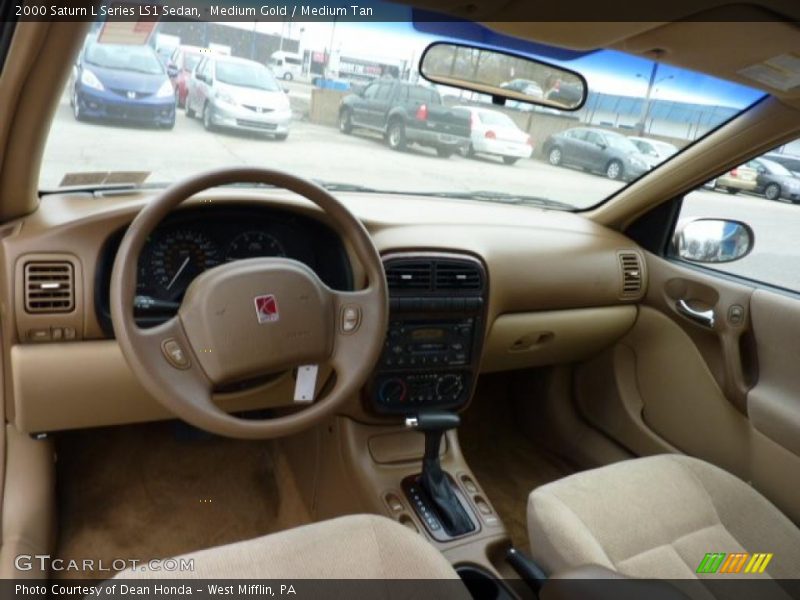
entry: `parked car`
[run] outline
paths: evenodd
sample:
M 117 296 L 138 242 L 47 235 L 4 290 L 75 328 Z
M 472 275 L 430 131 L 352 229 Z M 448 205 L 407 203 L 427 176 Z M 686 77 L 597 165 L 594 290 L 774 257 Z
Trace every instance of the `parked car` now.
M 500 87 L 518 92 L 534 98 L 540 99 L 544 98 L 544 92 L 541 86 L 535 81 L 523 79 L 516 79 L 502 83 Z
M 564 81 L 556 77 L 554 80 L 547 82 L 547 90 L 544 96 L 545 99 L 563 106 L 574 107 L 578 105 L 583 98 L 584 91 L 581 85 Z
M 377 131 L 384 135 L 389 147 L 395 150 L 404 150 L 409 143 L 435 148 L 438 156 L 445 157 L 468 148 L 470 141 L 470 118 L 467 112 L 447 108 L 443 105 L 439 92 L 432 88 L 398 81 L 393 79 L 380 79 L 372 82 L 359 94 L 350 94 L 343 99 L 339 109 L 339 129 L 348 135 L 355 128 Z
M 275 139 L 284 140 L 288 137 L 292 114 L 288 97 L 267 67 L 254 61 L 217 54 L 210 54 L 203 58 L 192 73 L 185 108 L 188 117 L 200 116 L 206 129 L 211 130 L 217 127 L 271 134 Z
M 672 144 L 658 140 L 634 136 L 627 137 L 634 143 L 642 154 L 643 159 L 651 168 L 663 162 L 673 155 L 678 152 L 678 148 Z
M 757 183 L 758 172 L 754 160 L 733 169 L 717 178 L 714 184 L 714 189 L 726 191 L 731 194 L 735 194 L 741 191 L 746 191 L 750 192 L 755 190 Z
M 74 66 L 69 86 L 71 106 L 75 120 L 104 119 L 151 125 L 171 129 L 175 123 L 175 103 L 172 85 L 163 66 L 151 46 L 101 43 L 91 36 L 86 42 Z
M 789 200 L 793 203 L 800 203 L 800 179 L 782 164 L 766 158 L 753 159 L 757 173 L 756 182 L 754 193 L 763 194 L 768 200 L 778 200 L 782 198 Z
M 188 86 L 192 72 L 203 57 L 203 49 L 197 46 L 181 45 L 174 49 L 167 66 L 167 70 L 174 87 L 175 98 L 177 106 L 183 109 L 188 93 Z
M 779 153 L 770 153 L 763 156 L 763 158 L 782 165 L 796 176 L 800 178 L 800 156 L 791 154 Z
M 458 106 L 454 109 L 466 111 L 470 115 L 471 123 L 471 142 L 464 150 L 465 155 L 471 157 L 477 154 L 484 154 L 501 157 L 504 163 L 508 165 L 513 165 L 521 158 L 529 158 L 533 151 L 533 144 L 530 136 L 519 128 L 509 116 L 501 112 L 472 106 Z
M 604 174 L 610 179 L 619 180 L 633 180 L 648 171 L 650 167 L 635 144 L 621 134 L 600 129 L 579 127 L 570 129 L 550 136 L 543 145 L 543 154 L 551 165 L 569 165 Z
M 271 56 L 268 65 L 275 76 L 286 81 L 290 81 L 302 75 L 303 58 L 300 54 L 281 51 L 275 51 Z

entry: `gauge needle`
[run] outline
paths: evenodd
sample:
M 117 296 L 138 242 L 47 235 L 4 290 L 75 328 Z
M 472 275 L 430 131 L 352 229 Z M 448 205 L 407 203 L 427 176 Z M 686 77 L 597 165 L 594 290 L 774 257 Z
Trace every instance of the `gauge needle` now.
M 181 274 L 188 264 L 190 260 L 190 256 L 187 256 L 165 289 L 169 290 Z

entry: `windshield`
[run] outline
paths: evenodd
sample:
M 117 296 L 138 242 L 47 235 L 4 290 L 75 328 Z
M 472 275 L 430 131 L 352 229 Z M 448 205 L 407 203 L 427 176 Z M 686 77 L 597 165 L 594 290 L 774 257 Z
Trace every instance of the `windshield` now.
M 85 62 L 89 65 L 104 68 L 152 74 L 158 74 L 163 73 L 162 65 L 150 47 L 144 46 L 92 43 L 87 46 L 84 57 Z
M 187 52 L 184 57 L 184 69 L 188 71 L 193 71 L 202 58 L 202 55 L 195 53 L 189 53 Z
M 216 77 L 219 82 L 230 85 L 258 89 L 268 91 L 280 91 L 280 88 L 272 75 L 266 67 L 257 64 L 222 61 L 218 61 L 216 67 Z
M 581 73 L 588 85 L 587 100 L 578 111 L 564 111 L 515 100 L 500 104 L 490 96 L 427 82 L 418 73 L 420 56 L 432 41 L 479 43 L 457 37 L 463 29 L 447 23 L 329 21 L 303 22 L 210 22 L 199 28 L 195 22 L 159 21 L 155 33 L 176 38 L 181 45 L 208 49 L 213 59 L 199 63 L 194 76 L 175 81 L 172 95 L 155 88 L 126 97 L 123 109 L 118 97 L 106 99 L 90 76 L 70 79 L 52 123 L 41 170 L 40 189 L 47 190 L 94 181 L 92 174 L 110 174 L 102 181 L 121 181 L 127 173 L 146 174 L 146 184 L 164 185 L 216 167 L 249 165 L 279 169 L 341 189 L 422 194 L 481 202 L 522 203 L 577 211 L 598 205 L 669 158 L 669 152 L 645 157 L 628 138 L 665 142 L 681 151 L 763 98 L 763 92 L 742 85 L 616 51 L 569 52 L 495 36 L 491 45 Z M 105 65 L 161 68 L 149 48 L 95 43 L 87 51 L 87 60 Z M 506 72 L 500 82 L 539 88 L 538 97 L 571 94 L 568 85 L 556 83 L 547 68 L 535 77 Z M 268 70 L 269 59 L 296 55 L 301 63 L 293 69 Z M 241 93 L 207 89 L 212 76 L 224 84 L 241 87 Z M 507 138 L 491 127 L 515 128 L 522 134 Z M 270 96 L 246 93 L 251 89 L 281 92 Z M 587 132 L 589 139 L 564 134 L 572 129 Z M 479 111 L 474 118 L 459 106 Z
M 676 153 L 678 149 L 674 145 L 667 143 L 659 141 L 653 141 L 652 143 L 657 150 L 658 154 L 663 157 L 667 157 L 672 155 Z

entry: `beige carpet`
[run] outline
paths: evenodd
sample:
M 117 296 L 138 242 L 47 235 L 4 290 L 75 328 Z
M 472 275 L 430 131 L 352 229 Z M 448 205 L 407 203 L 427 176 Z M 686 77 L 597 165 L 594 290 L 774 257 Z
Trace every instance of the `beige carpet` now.
M 535 441 L 524 435 L 517 425 L 509 394 L 507 377 L 503 375 L 491 375 L 481 378 L 472 404 L 462 416 L 462 425 L 459 430 L 459 437 L 463 452 L 468 462 L 508 530 L 514 546 L 528 552 L 529 547 L 526 518 L 527 497 L 534 488 L 575 472 L 568 464 L 536 445 Z
M 293 501 L 280 495 L 277 481 L 283 468 L 276 467 L 272 443 L 260 441 L 255 442 L 196 436 L 177 435 L 174 423 L 162 423 L 92 430 L 62 434 L 57 440 L 59 510 L 60 531 L 57 556 L 66 559 L 101 559 L 107 564 L 118 558 L 144 560 L 169 556 L 255 537 L 299 524 L 281 517 L 280 504 Z M 108 577 L 108 573 L 62 572 L 55 577 Z M 292 506 L 292 520 L 297 520 L 297 506 Z

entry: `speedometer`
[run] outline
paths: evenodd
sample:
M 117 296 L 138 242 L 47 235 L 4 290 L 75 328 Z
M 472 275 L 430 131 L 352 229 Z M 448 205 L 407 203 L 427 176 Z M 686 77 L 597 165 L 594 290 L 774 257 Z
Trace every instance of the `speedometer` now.
M 204 271 L 220 264 L 220 252 L 215 243 L 202 233 L 189 229 L 169 232 L 155 242 L 150 254 L 149 267 L 154 282 L 171 297 L 176 298 L 181 295 L 191 281 L 198 275 Z
M 250 231 L 238 235 L 228 246 L 226 257 L 227 261 L 250 258 L 275 256 L 286 257 L 285 249 L 278 239 L 272 235 L 258 231 Z

